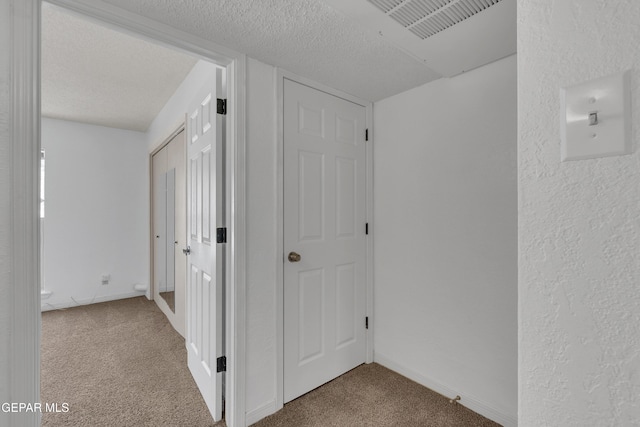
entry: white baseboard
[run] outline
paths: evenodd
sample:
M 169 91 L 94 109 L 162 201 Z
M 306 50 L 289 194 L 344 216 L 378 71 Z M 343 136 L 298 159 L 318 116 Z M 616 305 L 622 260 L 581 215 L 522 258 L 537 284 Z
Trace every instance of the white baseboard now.
M 42 302 L 41 307 L 42 312 L 60 309 L 68 308 L 96 303 L 111 301 L 136 297 L 143 296 L 144 293 L 134 291 L 126 293 L 110 295 L 93 298 L 79 299 L 66 301 L 61 303 L 56 303 L 52 304 L 50 303 Z
M 374 356 L 374 361 L 444 396 L 451 398 L 457 395 L 461 396 L 460 404 L 481 415 L 500 424 L 505 427 L 517 427 L 517 418 L 504 412 L 504 411 L 496 408 L 490 404 L 479 399 L 477 397 L 466 394 L 460 391 L 455 391 L 449 387 L 431 379 L 409 368 L 407 368 L 395 362 L 391 359 L 375 351 Z
M 246 425 L 249 426 L 274 413 L 277 412 L 276 402 L 275 400 L 271 400 L 262 405 L 257 408 L 246 413 Z

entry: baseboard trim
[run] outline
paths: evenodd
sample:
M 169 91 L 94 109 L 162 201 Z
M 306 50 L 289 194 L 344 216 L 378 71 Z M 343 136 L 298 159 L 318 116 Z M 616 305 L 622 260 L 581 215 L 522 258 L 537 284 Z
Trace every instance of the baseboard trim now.
M 51 304 L 52 303 L 41 303 L 41 310 L 42 312 L 60 309 L 63 309 L 92 304 L 136 297 L 144 296 L 144 293 L 134 291 L 134 292 L 103 296 L 99 297 L 73 300 L 67 302 Z
M 255 409 L 246 413 L 246 425 L 249 426 L 259 421 L 264 418 L 277 412 L 276 399 L 269 401 Z
M 517 427 L 517 419 L 501 410 L 496 408 L 476 397 L 459 391 L 455 391 L 449 387 L 431 379 L 421 374 L 394 361 L 390 358 L 375 351 L 374 356 L 374 362 L 378 363 L 442 395 L 450 398 L 460 394 L 461 398 L 460 404 L 481 415 L 500 424 L 505 427 Z

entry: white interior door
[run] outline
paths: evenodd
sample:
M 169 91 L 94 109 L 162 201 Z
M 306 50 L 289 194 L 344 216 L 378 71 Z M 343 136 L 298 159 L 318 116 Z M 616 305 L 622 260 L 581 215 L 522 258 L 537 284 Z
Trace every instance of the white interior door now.
M 217 372 L 216 358 L 223 356 L 223 292 L 224 280 L 221 244 L 216 242 L 216 227 L 223 227 L 223 175 L 224 115 L 217 114 L 216 101 L 222 94 L 222 71 L 218 69 L 215 77 L 198 92 L 187 115 L 188 191 L 188 234 L 187 241 L 190 248 L 187 272 L 187 334 L 188 366 L 215 421 L 222 418 L 222 372 Z
M 284 402 L 289 401 L 365 362 L 365 264 L 366 260 L 365 209 L 366 168 L 365 163 L 365 129 L 366 109 L 362 106 L 285 79 L 284 88 L 284 341 Z

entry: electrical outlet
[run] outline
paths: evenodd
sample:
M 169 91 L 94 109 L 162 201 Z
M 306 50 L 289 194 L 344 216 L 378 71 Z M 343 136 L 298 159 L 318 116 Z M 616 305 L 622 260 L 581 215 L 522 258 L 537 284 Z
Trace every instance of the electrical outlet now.
M 110 281 L 110 275 L 108 274 L 104 274 L 106 275 L 102 275 L 101 284 L 104 285 L 108 285 Z

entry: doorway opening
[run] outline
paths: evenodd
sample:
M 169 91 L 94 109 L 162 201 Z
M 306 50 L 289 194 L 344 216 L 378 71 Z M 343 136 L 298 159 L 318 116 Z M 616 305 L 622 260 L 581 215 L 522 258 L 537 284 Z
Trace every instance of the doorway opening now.
M 238 114 L 243 101 L 241 97 L 236 99 L 237 91 L 242 90 L 235 82 L 243 80 L 244 66 L 244 57 L 221 47 L 222 54 L 211 51 L 212 43 L 193 38 L 160 25 L 151 25 L 143 19 L 123 11 L 110 8 L 104 9 L 94 6 L 88 6 L 75 2 L 53 0 L 43 4 L 64 6 L 65 9 L 140 36 L 195 55 L 215 64 L 223 70 L 228 87 L 228 100 L 229 106 L 227 120 L 227 152 L 219 160 L 225 168 L 229 178 L 225 184 L 225 191 L 220 193 L 225 197 L 225 211 L 232 212 L 226 225 L 228 230 L 229 242 L 233 244 L 234 250 L 230 250 L 232 244 L 226 245 L 224 260 L 229 285 L 228 292 L 232 297 L 236 296 L 236 285 L 242 282 L 236 279 L 238 269 L 237 263 L 244 253 L 242 241 L 236 243 L 237 238 L 243 236 L 242 222 L 237 219 L 243 215 L 244 199 L 241 191 L 237 192 L 235 184 L 244 171 L 238 169 L 234 155 L 238 147 L 243 145 L 242 114 Z M 244 415 L 243 401 L 233 397 L 244 394 L 237 390 L 235 377 L 244 367 L 236 362 L 236 346 L 235 337 L 242 338 L 242 332 L 239 336 L 235 330 L 237 312 L 236 308 L 244 303 L 243 299 L 233 298 L 226 301 L 226 335 L 231 337 L 226 343 L 228 366 L 226 386 L 227 392 L 227 424 L 232 425 L 236 422 L 242 424 Z M 116 276 L 106 272 L 100 278 L 100 284 L 116 280 Z M 96 296 L 81 302 L 95 302 Z M 33 389 L 37 391 L 37 384 L 32 384 Z M 34 341 L 39 342 L 38 337 L 31 337 Z M 33 25 L 37 20 L 24 24 Z M 43 303 L 52 305 L 43 299 Z M 137 283 L 129 283 L 132 287 Z

